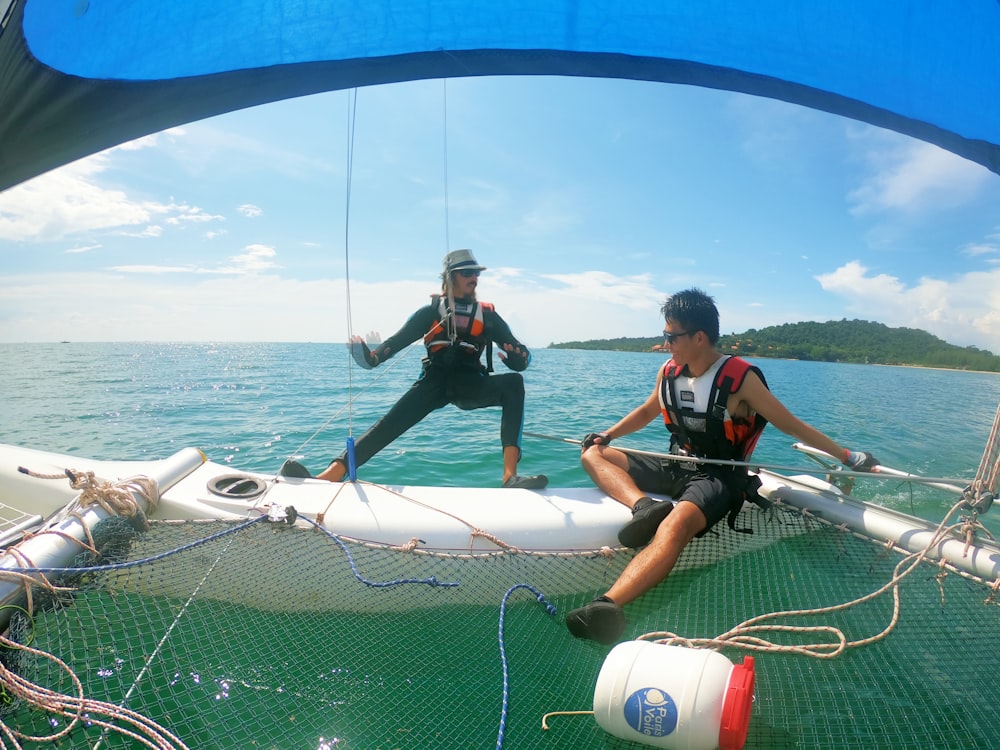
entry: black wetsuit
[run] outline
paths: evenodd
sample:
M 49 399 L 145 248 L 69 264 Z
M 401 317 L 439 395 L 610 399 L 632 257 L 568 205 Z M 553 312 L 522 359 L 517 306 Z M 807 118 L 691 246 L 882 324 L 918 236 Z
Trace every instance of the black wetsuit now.
M 519 372 L 527 368 L 531 358 L 527 348 L 515 338 L 506 322 L 487 304 L 482 306 L 483 330 L 476 337 L 459 332 L 459 344 L 439 347 L 425 358 L 420 376 L 389 411 L 362 435 L 355 443 L 356 467 L 363 464 L 431 412 L 450 403 L 464 410 L 501 406 L 501 447 L 519 446 L 523 423 L 524 389 L 523 379 Z M 434 296 L 432 303 L 416 311 L 398 331 L 373 350 L 380 364 L 428 333 L 441 320 L 439 298 Z M 522 354 L 504 352 L 506 366 L 514 372 L 495 375 L 488 372 L 481 362 L 481 354 L 490 340 L 502 348 L 508 344 L 521 349 Z M 336 459 L 347 465 L 346 451 Z

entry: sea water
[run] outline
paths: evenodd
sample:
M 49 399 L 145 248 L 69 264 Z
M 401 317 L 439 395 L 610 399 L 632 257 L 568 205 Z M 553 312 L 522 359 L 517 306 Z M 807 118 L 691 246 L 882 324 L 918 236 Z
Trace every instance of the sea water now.
M 202 449 L 210 459 L 243 470 L 275 472 L 287 457 L 295 457 L 316 474 L 344 449 L 347 436 L 359 436 L 392 405 L 419 374 L 421 351 L 416 345 L 371 372 L 356 367 L 343 344 L 255 343 L 63 343 L 0 345 L 0 442 L 100 459 L 162 458 L 188 445 Z M 991 373 L 755 358 L 774 393 L 799 417 L 851 449 L 871 452 L 887 466 L 926 476 L 972 478 L 979 464 L 1000 398 L 1000 376 Z M 577 442 L 588 432 L 606 429 L 650 395 L 663 354 L 543 349 L 534 351 L 531 367 L 524 372 L 526 396 L 521 473 L 546 473 L 552 486 L 585 487 L 591 484 L 579 464 Z M 359 470 L 363 480 L 420 485 L 499 486 L 501 478 L 498 407 L 464 412 L 450 405 L 428 416 Z M 855 494 L 937 521 L 956 499 L 946 493 L 875 479 L 859 481 Z M 816 467 L 791 446 L 795 440 L 771 426 L 766 429 L 753 458 L 765 465 Z M 668 438 L 659 418 L 644 429 L 618 441 L 620 445 L 655 451 L 665 450 Z M 504 364 L 494 361 L 496 372 L 507 372 Z

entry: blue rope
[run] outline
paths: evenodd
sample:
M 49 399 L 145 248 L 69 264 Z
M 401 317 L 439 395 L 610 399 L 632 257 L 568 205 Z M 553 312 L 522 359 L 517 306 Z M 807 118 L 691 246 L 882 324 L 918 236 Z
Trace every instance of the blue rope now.
M 163 559 L 170 556 L 199 546 L 223 537 L 227 535 L 241 531 L 257 523 L 267 520 L 267 515 L 242 523 L 235 527 L 221 531 L 199 540 L 185 544 L 172 550 L 149 557 L 124 563 L 109 564 L 86 567 L 38 567 L 8 568 L 11 572 L 26 573 L 80 573 L 127 569 Z
M 17 573 L 83 573 L 122 570 L 158 561 L 178 553 L 189 550 L 246 529 L 255 524 L 268 520 L 268 516 L 264 515 L 240 524 L 236 526 L 210 535 L 202 539 L 182 545 L 174 549 L 148 557 L 128 562 L 84 567 L 36 567 L 8 568 L 7 570 Z M 340 538 L 311 519 L 300 516 L 299 518 L 306 521 L 324 533 L 341 547 L 347 558 L 351 569 L 356 579 L 369 587 L 384 588 L 406 584 L 421 584 L 439 587 L 458 587 L 460 582 L 439 582 L 434 576 L 424 579 L 400 579 L 383 582 L 370 581 L 361 574 L 348 548 Z
M 498 632 L 503 678 L 503 686 L 502 707 L 500 723 L 496 746 L 497 750 L 501 750 L 506 729 L 509 697 L 509 684 L 508 665 L 504 641 L 505 615 L 506 605 L 509 598 L 514 591 L 520 588 L 528 589 L 535 595 L 538 602 L 544 605 L 549 615 L 554 616 L 557 612 L 556 607 L 547 601 L 542 593 L 529 584 L 515 584 L 505 593 L 500 606 L 499 627 Z
M 385 588 L 405 584 L 422 584 L 437 587 L 458 587 L 461 582 L 439 582 L 434 575 L 424 579 L 397 579 L 392 581 L 376 582 L 368 580 L 360 573 L 346 544 L 335 534 L 313 520 L 305 517 L 300 517 L 322 532 L 339 545 L 346 556 L 351 569 L 356 579 L 367 586 L 375 588 Z

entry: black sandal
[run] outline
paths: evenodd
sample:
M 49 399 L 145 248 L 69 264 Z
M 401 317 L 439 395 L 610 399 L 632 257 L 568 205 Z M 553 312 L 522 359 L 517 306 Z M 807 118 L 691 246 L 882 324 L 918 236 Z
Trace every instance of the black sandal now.
M 608 597 L 604 596 L 596 599 L 583 606 L 568 613 L 565 619 L 567 627 L 573 636 L 583 639 L 589 639 L 605 645 L 613 644 L 620 638 L 625 628 L 625 618 L 622 609 Z
M 311 474 L 305 466 L 299 462 L 288 458 L 283 464 L 279 470 L 278 475 L 283 477 L 296 478 L 312 478 Z
M 654 501 L 633 513 L 633 518 L 621 528 L 618 534 L 618 539 L 623 546 L 631 548 L 637 548 L 648 544 L 655 534 L 660 524 L 673 509 L 674 503 L 670 501 Z

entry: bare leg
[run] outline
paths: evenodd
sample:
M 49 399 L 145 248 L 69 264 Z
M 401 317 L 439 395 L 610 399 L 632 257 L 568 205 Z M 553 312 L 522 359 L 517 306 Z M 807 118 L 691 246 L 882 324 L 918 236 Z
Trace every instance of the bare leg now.
M 339 460 L 335 459 L 324 471 L 318 474 L 316 478 L 322 479 L 333 482 L 340 482 L 345 475 L 347 470 L 345 465 Z
M 503 483 L 512 477 L 516 475 L 517 464 L 520 457 L 520 449 L 515 445 L 503 447 Z
M 520 449 L 516 446 L 508 446 L 503 449 L 503 481 L 505 482 L 511 477 L 516 475 L 516 470 L 520 455 Z M 316 478 L 334 482 L 338 482 L 342 480 L 346 474 L 346 466 L 339 460 L 335 459 L 325 470 L 316 476 Z
M 691 502 L 682 501 L 677 503 L 674 509 L 660 524 L 652 540 L 628 565 L 605 595 L 621 606 L 634 600 L 661 582 L 672 570 L 685 546 L 707 526 L 707 520 L 701 510 Z
M 581 464 L 597 487 L 620 503 L 631 509 L 639 499 L 647 495 L 639 489 L 627 471 L 628 459 L 626 454 L 612 447 L 596 444 L 587 448 L 581 455 Z

